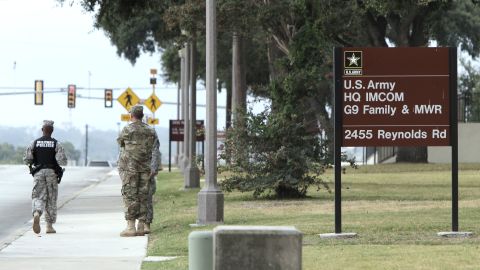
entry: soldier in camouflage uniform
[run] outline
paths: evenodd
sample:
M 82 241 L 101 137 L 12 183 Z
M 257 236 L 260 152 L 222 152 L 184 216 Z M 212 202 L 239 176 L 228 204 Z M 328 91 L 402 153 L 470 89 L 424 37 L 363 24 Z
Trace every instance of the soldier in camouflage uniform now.
M 33 227 L 33 231 L 38 234 L 41 230 L 40 223 L 40 217 L 45 210 L 45 221 L 47 222 L 46 233 L 57 233 L 52 225 L 56 222 L 57 212 L 58 180 L 54 170 L 56 165 L 67 165 L 67 158 L 65 154 L 64 149 L 55 139 L 51 137 L 54 129 L 53 126 L 54 122 L 50 120 L 44 120 L 42 130 L 43 136 L 32 142 L 27 148 L 23 160 L 28 165 L 33 165 L 40 169 L 34 174 L 34 179 L 32 195 L 32 213 L 34 218 Z
M 158 140 L 156 133 L 151 127 L 141 121 L 143 117 L 143 106 L 134 106 L 131 110 L 131 116 L 132 122 L 123 129 L 118 138 L 117 141 L 121 149 L 118 164 L 119 173 L 122 180 L 122 192 L 124 204 L 125 219 L 127 220 L 127 228 L 119 235 L 123 237 L 137 236 L 135 235 L 143 236 L 146 218 L 150 181 L 158 172 L 152 169 L 152 150 Z M 135 229 L 135 221 L 138 220 L 138 227 Z
M 150 184 L 148 198 L 147 207 L 147 211 L 144 230 L 145 234 L 149 234 L 150 232 L 150 224 L 152 223 L 154 214 L 153 209 L 153 197 L 156 191 L 156 175 L 161 168 L 161 154 L 159 150 L 159 142 L 158 137 L 155 141 L 154 146 L 152 150 L 152 154 L 151 171 L 155 172 L 155 176 L 153 176 L 150 180 Z

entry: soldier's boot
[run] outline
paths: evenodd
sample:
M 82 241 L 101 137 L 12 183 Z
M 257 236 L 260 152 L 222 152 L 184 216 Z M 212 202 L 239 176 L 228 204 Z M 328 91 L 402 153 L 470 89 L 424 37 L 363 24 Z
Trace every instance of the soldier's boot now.
M 150 234 L 151 230 L 150 229 L 150 223 L 145 223 L 144 226 L 144 233 L 146 234 Z
M 56 233 L 56 230 L 53 228 L 52 223 L 47 222 L 46 229 L 46 233 Z
M 37 234 L 39 234 L 41 230 L 40 223 L 40 213 L 37 211 L 35 211 L 33 217 L 34 217 L 33 220 L 33 227 L 32 225 L 33 231 Z
M 120 233 L 120 236 L 123 237 L 131 237 L 136 236 L 135 221 L 136 220 L 127 220 L 127 228 Z
M 145 226 L 144 228 L 145 223 L 144 222 L 139 220 L 137 227 L 137 230 L 136 235 L 139 236 L 144 236 L 145 234 Z

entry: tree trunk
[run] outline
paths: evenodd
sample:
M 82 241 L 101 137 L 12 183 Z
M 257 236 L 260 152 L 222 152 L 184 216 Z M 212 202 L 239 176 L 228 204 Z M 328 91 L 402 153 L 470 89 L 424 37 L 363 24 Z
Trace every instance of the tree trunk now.
M 243 37 L 234 32 L 232 40 L 232 116 L 234 123 L 241 120 L 237 117 L 237 112 L 246 112 L 246 80 L 245 61 L 244 44 Z
M 267 52 L 269 69 L 269 73 L 270 77 L 269 78 L 270 82 L 278 80 L 285 72 L 282 71 L 281 67 L 278 66 L 277 60 L 282 57 L 282 53 L 277 47 L 275 43 L 271 37 L 267 41 Z
M 229 83 L 227 83 L 226 86 L 226 123 L 225 127 L 227 131 L 231 126 L 232 120 L 232 89 Z
M 403 25 L 407 23 L 410 27 L 402 27 L 397 30 L 401 32 L 397 34 L 396 46 L 406 46 L 409 44 L 415 47 L 418 46 L 424 46 L 425 39 L 423 31 L 410 31 L 412 26 L 416 29 L 423 29 L 423 25 L 424 21 L 418 16 L 412 16 L 408 22 L 403 22 Z M 397 153 L 396 162 L 428 163 L 428 149 L 425 145 L 420 147 L 397 147 Z M 412 43 L 412 41 L 419 42 L 417 43 Z
M 404 17 L 393 15 L 386 18 L 382 17 L 375 18 L 373 14 L 367 12 L 367 16 L 369 35 L 372 45 L 373 46 L 389 47 L 386 41 L 386 30 L 388 24 L 392 29 L 392 33 L 389 37 L 397 47 L 402 46 L 425 46 L 428 39 L 425 38 L 424 29 L 424 22 L 423 17 L 425 14 L 416 10 L 412 10 L 408 16 Z M 403 162 L 424 163 L 428 163 L 428 154 L 427 147 L 397 147 L 397 153 L 396 162 Z

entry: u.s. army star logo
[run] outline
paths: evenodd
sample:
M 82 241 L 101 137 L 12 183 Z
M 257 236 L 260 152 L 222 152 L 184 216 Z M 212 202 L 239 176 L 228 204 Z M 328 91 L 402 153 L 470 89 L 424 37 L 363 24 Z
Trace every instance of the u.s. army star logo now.
M 344 54 L 345 58 L 344 59 L 345 64 L 344 67 L 347 68 L 362 68 L 362 51 L 345 51 Z
M 345 70 L 344 75 L 362 75 L 362 70 L 363 58 L 362 51 L 344 51 L 344 68 Z

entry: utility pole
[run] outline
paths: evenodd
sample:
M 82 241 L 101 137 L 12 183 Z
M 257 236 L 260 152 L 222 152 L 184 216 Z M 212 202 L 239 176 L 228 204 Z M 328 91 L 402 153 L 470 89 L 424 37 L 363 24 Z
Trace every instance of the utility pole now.
M 85 166 L 87 166 L 88 162 L 88 124 L 86 124 L 85 127 Z
M 90 99 L 91 95 L 91 75 L 92 75 L 91 71 L 88 71 L 88 96 Z
M 217 77 L 216 70 L 216 0 L 206 0 L 206 83 L 207 97 L 206 132 L 205 185 L 198 194 L 198 211 L 197 224 L 219 224 L 223 223 L 224 215 L 224 195 L 217 185 L 217 100 L 216 81 Z

